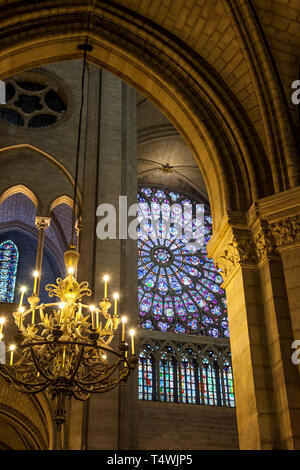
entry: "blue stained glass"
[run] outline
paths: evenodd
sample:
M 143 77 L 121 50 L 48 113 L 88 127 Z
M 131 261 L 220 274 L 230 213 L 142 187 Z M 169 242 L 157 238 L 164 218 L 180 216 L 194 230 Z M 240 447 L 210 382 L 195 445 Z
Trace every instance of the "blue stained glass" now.
M 169 325 L 168 324 L 163 322 L 159 322 L 158 324 L 161 331 L 166 332 L 168 331 L 169 327 Z
M 139 231 L 138 250 L 139 265 L 138 269 L 140 292 L 139 290 L 140 323 L 143 328 L 165 331 L 171 330 L 180 333 L 196 334 L 212 336 L 228 337 L 228 325 L 226 321 L 226 302 L 224 290 L 220 286 L 223 281 L 219 272 L 212 261 L 208 259 L 206 251 L 206 244 L 211 235 L 212 221 L 207 207 L 195 205 L 198 203 L 177 192 L 143 187 L 139 194 L 140 212 L 147 220 L 142 220 L 148 231 L 148 235 Z M 194 233 L 198 235 L 200 241 L 204 235 L 204 245 L 200 247 L 190 243 L 186 232 L 179 236 L 180 230 L 184 229 L 184 220 Z M 195 214 L 205 215 L 204 221 L 198 218 L 194 218 Z M 156 220 L 150 225 L 150 216 L 151 212 Z M 142 296 L 144 292 L 148 297 Z
M 159 393 L 160 401 L 170 402 L 174 402 L 174 369 L 173 365 L 171 361 L 164 358 L 160 362 L 160 366 L 159 389 Z
M 142 192 L 147 196 L 150 197 L 152 192 L 153 191 L 149 188 L 142 188 L 141 191 Z
M 175 290 L 176 291 L 181 291 L 182 289 L 182 287 L 175 276 L 171 276 L 169 279 L 169 281 L 171 288 Z
M 185 329 L 185 328 L 178 324 L 175 326 L 175 332 L 179 333 L 184 334 L 186 330 Z
M 172 201 L 174 201 L 174 202 L 180 199 L 180 195 L 178 193 L 170 192 L 169 195 Z
M 172 308 L 166 308 L 164 312 L 166 317 L 168 318 L 166 319 L 172 320 L 174 317 L 174 312 Z
M 142 327 L 146 329 L 154 329 L 152 321 L 148 320 L 145 321 L 145 322 L 141 324 Z
M 18 248 L 11 240 L 7 240 L 0 244 L 0 302 L 11 303 L 14 301 L 15 286 L 19 255 Z
M 153 400 L 153 370 L 152 359 L 148 357 L 145 357 L 144 353 L 140 353 L 139 360 L 138 369 L 139 399 L 148 400 Z

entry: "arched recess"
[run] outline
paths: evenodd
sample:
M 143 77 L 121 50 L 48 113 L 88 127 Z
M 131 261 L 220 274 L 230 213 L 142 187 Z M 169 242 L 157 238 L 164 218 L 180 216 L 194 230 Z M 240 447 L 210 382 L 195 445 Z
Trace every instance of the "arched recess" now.
M 7 384 L 1 378 L 0 385 L 0 449 L 9 450 L 47 450 L 53 448 L 53 426 L 50 419 L 51 415 L 51 411 L 46 397 L 41 395 L 33 396 L 23 394 Z
M 20 285 L 28 285 L 31 281 L 32 272 L 34 269 L 37 250 L 38 238 L 38 230 L 35 224 L 37 208 L 33 201 L 36 200 L 36 196 L 26 188 L 25 189 L 19 185 L 9 188 L 0 198 L 0 239 L 1 243 L 7 240 L 12 240 L 17 246 L 19 253 L 19 258 L 16 282 L 15 301 L 18 295 L 17 293 Z M 63 261 L 63 255 L 65 248 L 60 237 L 49 237 L 45 236 L 44 258 L 42 270 L 42 287 L 63 273 L 64 268 Z M 46 301 L 48 298 L 47 294 L 42 291 L 42 295 Z
M 22 184 L 18 184 L 18 185 L 13 186 L 4 191 L 0 196 L 0 205 L 7 199 L 12 196 L 16 194 L 22 194 L 26 196 L 34 205 L 37 211 L 39 206 L 39 202 L 37 196 L 26 186 Z
M 0 199 L 0 203 L 12 194 L 20 192 L 29 197 L 36 206 L 37 213 L 45 216 L 49 214 L 52 208 L 53 202 L 51 198 L 53 198 L 53 192 L 51 196 L 47 195 L 46 180 L 46 174 L 48 179 L 56 177 L 56 183 L 60 182 L 61 188 L 57 189 L 58 193 L 55 198 L 55 201 L 59 199 L 64 191 L 69 192 L 69 196 L 66 195 L 68 205 L 74 190 L 74 178 L 65 166 L 61 164 L 58 160 L 48 153 L 41 149 L 29 144 L 25 143 L 23 144 L 18 144 L 0 148 L 0 163 L 6 159 L 6 164 L 14 167 L 12 174 L 14 181 L 22 178 L 23 182 L 26 176 L 26 184 L 21 184 L 10 186 L 11 183 L 7 177 L 0 189 L 1 194 Z M 34 160 L 37 158 L 45 162 L 44 171 L 45 169 L 45 179 L 41 176 L 37 182 L 35 173 Z M 77 188 L 77 200 L 80 209 L 82 201 L 81 191 Z M 31 164 L 31 171 L 24 172 L 25 167 L 29 169 Z M 42 194 L 45 186 L 46 190 L 45 195 Z M 11 173 L 7 168 L 7 174 Z M 59 186 L 58 183 L 55 187 Z
M 25 6 L 7 5 L 3 13 L 5 24 L 0 35 L 1 51 L 1 79 L 42 64 L 82 57 L 77 47 L 88 36 L 93 49 L 88 55 L 89 61 L 112 72 L 137 89 L 153 102 L 172 122 L 192 149 L 207 187 L 211 205 L 215 229 L 227 210 L 247 210 L 254 200 L 273 193 L 274 189 L 269 162 L 256 132 L 242 107 L 223 80 L 207 62 L 184 44 L 153 23 L 112 2 L 98 1 L 91 6 L 89 1 L 76 3 L 69 0 L 42 8 L 45 4 L 30 1 Z M 90 28 L 88 32 L 88 9 L 90 9 Z

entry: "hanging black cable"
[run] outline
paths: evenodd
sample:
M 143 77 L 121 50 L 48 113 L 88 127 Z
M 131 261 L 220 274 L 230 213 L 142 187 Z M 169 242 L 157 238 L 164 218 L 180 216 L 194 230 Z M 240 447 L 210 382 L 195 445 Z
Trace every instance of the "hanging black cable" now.
M 77 145 L 76 156 L 75 177 L 74 184 L 73 207 L 72 216 L 72 234 L 71 238 L 70 245 L 75 246 L 75 235 L 76 215 L 76 211 L 78 195 L 78 183 L 79 171 L 80 149 L 81 139 L 82 119 L 84 100 L 84 95 L 86 68 L 86 64 L 87 52 L 92 50 L 92 46 L 88 45 L 88 35 L 90 28 L 90 10 L 88 13 L 88 23 L 87 30 L 88 32 L 86 37 L 85 44 L 79 45 L 78 48 L 79 50 L 84 52 L 83 59 L 83 63 L 81 81 L 81 99 L 79 116 L 78 129 Z

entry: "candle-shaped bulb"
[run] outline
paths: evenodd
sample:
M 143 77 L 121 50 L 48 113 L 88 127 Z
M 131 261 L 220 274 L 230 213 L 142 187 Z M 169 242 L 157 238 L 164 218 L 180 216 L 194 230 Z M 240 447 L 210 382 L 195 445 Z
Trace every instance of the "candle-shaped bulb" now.
M 1 342 L 4 336 L 1 332 L 0 334 L 0 340 Z
M 123 316 L 121 320 L 122 322 L 122 341 L 126 340 L 125 339 L 125 325 L 127 321 L 127 317 Z
M 25 309 L 22 305 L 19 309 L 20 314 L 19 323 L 19 328 L 21 331 L 22 321 L 22 316 L 25 310 Z
M 109 278 L 109 276 L 105 275 L 103 279 L 104 279 L 104 299 L 107 299 L 107 285 Z
M 59 324 L 61 324 L 63 320 L 63 316 L 62 312 L 65 306 L 65 303 L 63 302 L 62 301 L 59 305 L 60 312 L 59 313 Z
M 2 333 L 4 322 L 5 324 L 5 317 L 1 317 L 0 320 L 0 333 Z
M 69 275 L 70 274 L 74 274 L 75 270 L 74 267 L 70 267 L 68 270 Z
M 21 291 L 21 295 L 20 299 L 19 308 L 19 310 L 22 306 L 24 296 L 24 292 L 25 293 L 27 289 L 26 286 L 21 286 L 20 291 Z
M 10 364 L 12 367 L 13 363 L 13 355 L 16 348 L 17 347 L 13 344 L 14 345 L 11 345 L 9 349 L 10 351 Z
M 34 271 L 33 273 L 34 281 L 33 294 L 35 295 L 37 292 L 37 281 L 39 276 L 39 272 L 38 271 Z
M 94 311 L 95 313 L 96 307 L 94 305 L 90 305 L 90 309 L 92 322 L 92 328 L 94 331 L 95 326 Z
M 131 337 L 131 341 L 132 355 L 134 355 L 134 342 L 135 330 L 133 329 L 131 329 L 129 333 Z
M 114 316 L 116 317 L 118 312 L 117 311 L 117 307 L 119 296 L 118 292 L 117 294 L 116 292 L 113 297 L 114 297 Z

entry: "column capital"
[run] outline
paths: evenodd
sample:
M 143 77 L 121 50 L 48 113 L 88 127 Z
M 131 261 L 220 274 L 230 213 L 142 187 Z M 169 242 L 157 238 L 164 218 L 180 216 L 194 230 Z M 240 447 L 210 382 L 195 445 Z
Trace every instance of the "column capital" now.
M 237 236 L 236 234 L 232 236 L 232 240 L 228 243 L 222 254 L 221 254 L 215 258 L 216 267 L 221 270 L 221 274 L 224 281 L 227 281 L 237 268 L 242 265 L 245 266 L 252 267 L 257 265 L 257 257 L 254 243 L 250 235 L 245 238 L 245 234 L 242 236 Z
M 270 225 L 270 229 L 275 240 L 276 240 L 276 244 L 278 249 L 290 247 L 300 243 L 300 213 L 298 215 L 291 217 L 285 219 L 277 222 Z
M 222 221 L 219 227 L 215 232 L 207 246 L 208 254 L 209 258 L 213 258 L 217 268 L 221 270 L 221 275 L 226 282 L 236 269 L 240 266 L 256 267 L 258 262 L 256 250 L 251 231 L 248 226 L 247 214 L 239 212 L 228 212 Z
M 35 220 L 35 224 L 38 229 L 42 229 L 46 230 L 48 229 L 50 225 L 51 219 L 50 217 L 38 216 L 36 216 Z
M 260 262 L 267 258 L 270 259 L 279 258 L 281 249 L 287 249 L 296 245 L 296 244 L 300 244 L 300 214 L 290 217 L 271 223 L 264 219 L 258 219 L 252 227 L 254 241 L 258 257 Z
M 262 219 L 257 219 L 257 220 L 252 227 L 253 237 L 254 242 L 259 263 L 261 263 L 268 259 L 279 259 L 279 254 L 277 250 L 277 244 L 273 234 L 271 225 L 266 220 Z

